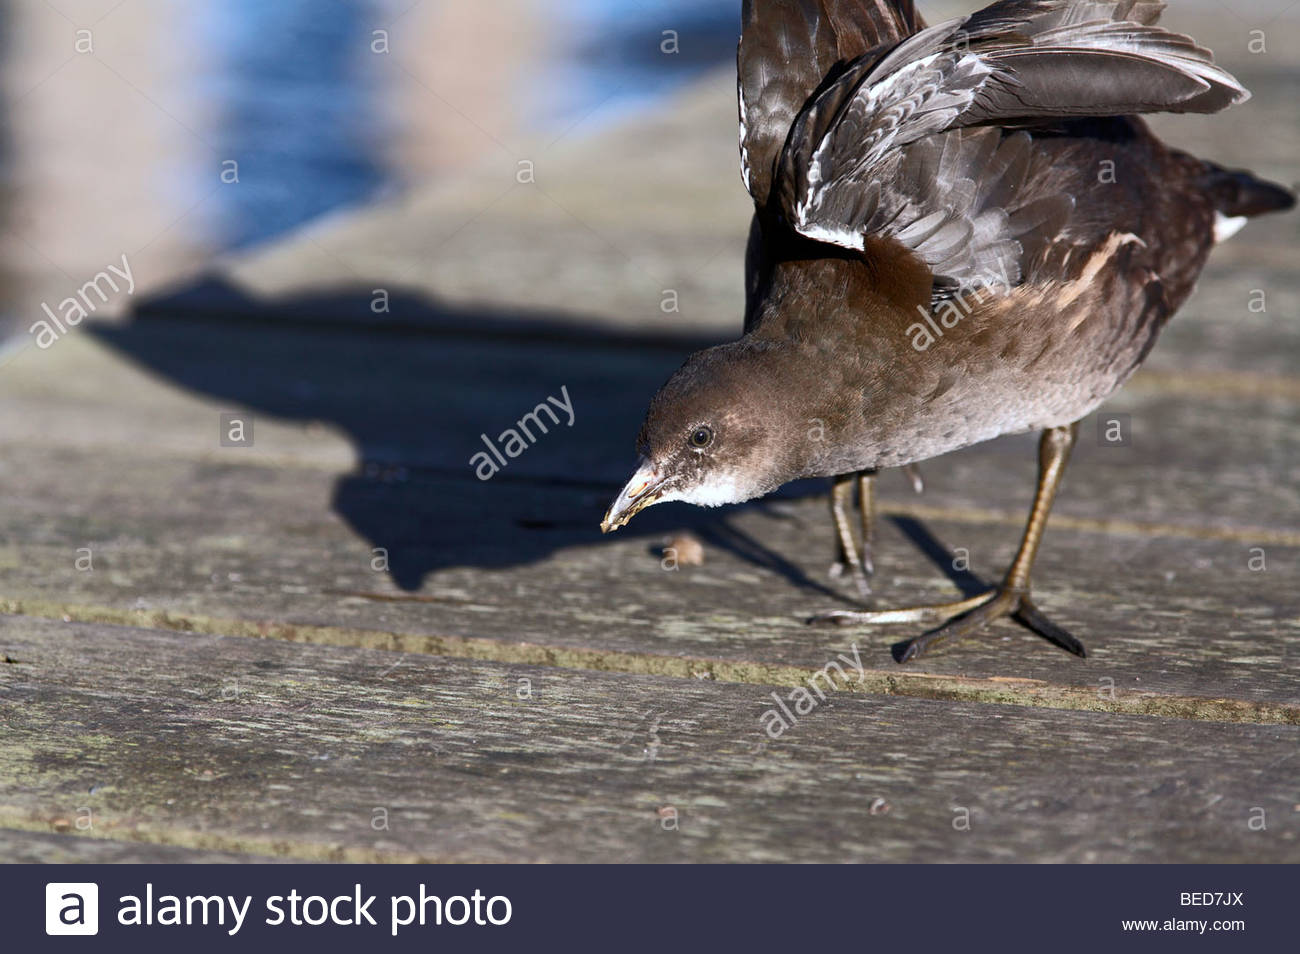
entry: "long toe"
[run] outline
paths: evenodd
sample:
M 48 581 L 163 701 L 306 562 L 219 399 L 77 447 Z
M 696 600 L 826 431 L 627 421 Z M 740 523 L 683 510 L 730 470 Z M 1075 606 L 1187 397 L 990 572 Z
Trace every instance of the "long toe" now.
M 967 613 L 951 619 L 939 627 L 903 643 L 896 655 L 900 663 L 911 661 L 931 649 L 939 643 L 972 635 L 981 631 L 994 620 L 1010 615 L 1019 606 L 1019 596 L 1002 590 L 997 590 L 989 600 Z
M 993 589 L 967 599 L 950 603 L 896 609 L 892 610 L 858 611 L 837 610 L 814 615 L 806 622 L 813 624 L 859 625 L 877 625 L 903 623 L 916 623 L 935 624 L 966 614 L 999 595 L 999 590 Z
M 1010 617 L 1059 647 L 1080 657 L 1086 657 L 1086 651 L 1082 643 L 1067 631 L 1053 623 L 1032 603 L 1026 594 L 1001 588 L 993 598 L 966 614 L 952 619 L 935 629 L 902 644 L 897 648 L 896 657 L 900 663 L 911 661 L 942 642 L 973 636 L 981 632 L 992 622 L 1001 618 Z
M 1035 633 L 1063 649 L 1081 658 L 1087 658 L 1087 652 L 1083 643 L 1066 630 L 1051 621 L 1035 606 L 1027 595 L 1021 599 L 1019 608 L 1012 614 L 1014 619 Z

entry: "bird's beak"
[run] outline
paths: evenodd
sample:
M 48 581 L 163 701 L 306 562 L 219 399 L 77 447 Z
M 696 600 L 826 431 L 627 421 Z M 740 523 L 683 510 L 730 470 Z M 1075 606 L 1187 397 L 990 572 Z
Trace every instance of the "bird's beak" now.
M 639 467 L 610 506 L 601 524 L 602 533 L 611 532 L 623 526 L 637 513 L 658 501 L 662 493 L 664 478 L 659 475 L 650 461 L 642 457 Z

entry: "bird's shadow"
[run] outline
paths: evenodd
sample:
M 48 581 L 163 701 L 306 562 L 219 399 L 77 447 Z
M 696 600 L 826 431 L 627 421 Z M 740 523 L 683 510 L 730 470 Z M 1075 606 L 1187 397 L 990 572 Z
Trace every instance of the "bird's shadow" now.
M 259 418 L 318 423 L 343 433 L 356 448 L 357 467 L 337 480 L 330 505 L 371 548 L 384 548 L 390 577 L 403 591 L 417 591 L 429 573 L 453 566 L 496 568 L 532 563 L 564 547 L 598 542 L 602 511 L 635 465 L 634 440 L 649 398 L 691 351 L 717 342 L 714 338 L 666 331 L 624 332 L 607 330 L 580 316 L 451 305 L 390 289 L 384 310 L 377 311 L 373 288 L 270 300 L 253 297 L 223 280 L 210 278 L 141 303 L 123 324 L 90 326 L 86 331 L 146 370 L 219 405 L 211 423 L 212 448 L 223 450 L 220 413 L 248 415 L 254 446 L 275 440 L 275 429 L 257 428 Z M 718 546 L 781 573 L 797 586 L 816 586 L 800 570 L 730 527 L 727 515 L 671 504 L 642 515 L 623 534 L 655 536 L 686 527 Z M 513 458 L 500 436 L 550 398 L 557 422 L 541 412 L 544 433 L 529 420 L 526 447 Z M 816 482 L 793 493 L 820 491 Z
M 988 590 L 990 584 L 966 567 L 958 566 L 959 560 L 954 559 L 954 551 L 941 541 L 918 519 L 908 516 L 894 516 L 892 522 L 922 554 L 946 574 L 951 582 L 961 590 L 962 598 L 967 598 Z
M 322 424 L 342 432 L 355 446 L 358 465 L 336 481 L 330 506 L 372 548 L 384 548 L 391 578 L 403 591 L 417 592 L 428 574 L 453 566 L 499 568 L 532 563 L 568 546 L 597 543 L 603 510 L 634 464 L 634 440 L 649 398 L 690 352 L 716 342 L 709 337 L 663 331 L 611 332 L 580 316 L 443 304 L 420 293 L 389 292 L 386 311 L 376 312 L 373 288 L 272 300 L 254 298 L 221 279 L 204 279 L 188 287 L 141 303 L 123 324 L 90 326 L 86 331 L 150 372 L 218 404 L 221 412 L 251 416 L 253 444 L 276 439 L 255 427 L 259 417 Z M 668 531 L 689 529 L 707 543 L 785 578 L 792 586 L 851 604 L 848 592 L 815 580 L 799 566 L 736 526 L 732 514 L 670 504 L 647 512 L 621 533 L 660 541 Z M 530 424 L 532 441 L 513 459 L 497 437 L 550 398 L 559 423 L 542 414 L 545 434 Z M 898 517 L 897 524 L 937 565 L 953 571 L 951 554 L 918 521 Z M 780 491 L 787 498 L 825 493 L 824 481 L 802 481 Z M 485 480 L 475 464 L 481 451 L 498 466 Z M 211 421 L 213 449 L 223 448 L 220 413 Z M 980 586 L 974 575 L 957 573 L 953 580 L 965 588 Z M 751 505 L 779 513 L 770 499 Z

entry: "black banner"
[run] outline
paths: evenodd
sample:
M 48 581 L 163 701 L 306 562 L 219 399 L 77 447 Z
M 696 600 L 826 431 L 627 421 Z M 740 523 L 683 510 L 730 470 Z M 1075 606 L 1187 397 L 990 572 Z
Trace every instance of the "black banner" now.
M 1007 951 L 1281 951 L 1296 945 L 1297 870 L 1286 867 L 1211 866 L 525 867 L 418 868 L 394 866 L 70 865 L 0 867 L 5 950 L 272 951 L 285 944 L 317 951 L 396 950 L 519 951 L 538 944 L 545 950 L 641 951 L 718 950 L 797 951 L 852 944 L 851 950 L 869 950 L 886 943 L 927 951 L 950 945 Z

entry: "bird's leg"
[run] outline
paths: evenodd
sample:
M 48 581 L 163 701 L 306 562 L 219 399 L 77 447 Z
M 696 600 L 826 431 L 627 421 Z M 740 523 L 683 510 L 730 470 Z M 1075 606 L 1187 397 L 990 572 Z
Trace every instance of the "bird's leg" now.
M 875 513 L 875 471 L 860 471 L 856 476 L 858 484 L 861 534 L 860 561 L 864 572 L 867 576 L 874 575 L 873 544 Z
M 837 540 L 837 558 L 831 569 L 832 576 L 839 576 L 847 572 L 852 575 L 860 595 L 865 598 L 870 595 L 870 586 L 866 575 L 871 571 L 864 566 L 855 541 L 847 512 L 852 500 L 855 475 L 843 475 L 833 479 L 830 499 L 832 519 L 835 527 Z
M 1038 487 L 1019 549 L 1000 586 L 965 600 L 944 604 L 895 610 L 864 612 L 835 611 L 814 618 L 814 622 L 881 624 L 901 622 L 939 622 L 940 627 L 909 641 L 899 660 L 906 663 L 942 640 L 973 634 L 997 618 L 1009 616 L 1060 647 L 1081 657 L 1087 655 L 1083 645 L 1069 633 L 1052 623 L 1036 608 L 1029 598 L 1030 574 L 1052 505 L 1077 434 L 1077 424 L 1045 430 L 1040 441 Z

